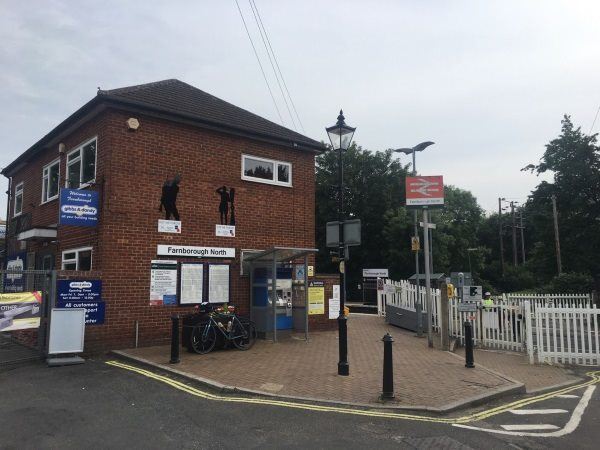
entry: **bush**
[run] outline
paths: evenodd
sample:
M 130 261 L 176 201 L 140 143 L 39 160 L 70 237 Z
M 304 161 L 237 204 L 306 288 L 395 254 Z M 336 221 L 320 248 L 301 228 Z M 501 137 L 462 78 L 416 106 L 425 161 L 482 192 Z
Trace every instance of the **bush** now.
M 593 278 L 589 274 L 574 272 L 564 273 L 555 277 L 547 284 L 543 288 L 543 293 L 554 293 L 559 294 L 563 293 L 567 294 L 572 293 L 578 293 L 589 294 L 594 288 Z

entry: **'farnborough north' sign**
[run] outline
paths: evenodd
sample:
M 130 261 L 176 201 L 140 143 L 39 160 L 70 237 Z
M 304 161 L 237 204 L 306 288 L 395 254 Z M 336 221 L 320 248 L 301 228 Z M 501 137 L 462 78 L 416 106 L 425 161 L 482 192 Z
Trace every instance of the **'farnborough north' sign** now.
M 157 247 L 157 255 L 162 256 L 174 256 L 208 258 L 235 258 L 235 248 L 204 247 L 194 246 L 159 245 Z

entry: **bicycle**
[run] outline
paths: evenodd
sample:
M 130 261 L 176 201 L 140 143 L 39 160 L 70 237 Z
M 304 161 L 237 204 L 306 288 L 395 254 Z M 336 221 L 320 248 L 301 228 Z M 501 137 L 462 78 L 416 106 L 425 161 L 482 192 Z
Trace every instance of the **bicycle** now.
M 202 321 L 194 326 L 190 338 L 190 343 L 193 350 L 199 354 L 206 354 L 213 350 L 218 339 L 216 329 L 220 332 L 227 342 L 232 342 L 237 349 L 244 350 L 248 350 L 254 345 L 257 336 L 255 324 L 247 318 L 241 318 L 235 314 L 235 307 L 229 306 L 226 311 L 222 307 L 208 311 L 208 320 Z

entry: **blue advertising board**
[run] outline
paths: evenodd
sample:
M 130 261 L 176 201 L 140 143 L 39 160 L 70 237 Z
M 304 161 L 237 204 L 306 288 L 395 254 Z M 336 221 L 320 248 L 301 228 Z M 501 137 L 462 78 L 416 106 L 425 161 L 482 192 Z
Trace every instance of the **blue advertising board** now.
M 104 323 L 105 313 L 105 304 L 101 299 L 102 280 L 59 280 L 57 283 L 57 307 L 62 308 L 86 308 L 86 314 L 85 323 L 91 325 L 98 325 Z
M 17 272 L 24 271 L 27 267 L 26 262 L 27 256 L 27 252 L 21 252 L 9 256 L 6 263 L 7 272 L 4 277 L 4 292 L 10 293 L 23 292 L 25 287 L 26 275 Z M 18 273 L 11 273 L 11 271 L 15 271 Z
M 59 225 L 86 226 L 96 226 L 98 221 L 98 191 L 78 189 L 69 189 L 63 188 L 60 193 L 60 208 Z

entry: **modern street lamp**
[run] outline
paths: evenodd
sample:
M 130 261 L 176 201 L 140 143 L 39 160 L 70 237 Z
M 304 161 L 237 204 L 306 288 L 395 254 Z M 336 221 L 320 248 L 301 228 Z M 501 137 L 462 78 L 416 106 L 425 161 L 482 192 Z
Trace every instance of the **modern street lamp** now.
M 416 303 L 417 325 L 417 336 L 421 337 L 423 332 L 422 313 L 422 306 L 419 293 L 420 288 L 419 252 L 418 248 L 415 252 L 415 263 L 416 285 Z M 412 175 L 416 177 L 416 153 L 424 150 L 429 146 L 435 143 L 431 141 L 425 141 L 411 148 L 402 148 L 394 150 L 394 152 L 403 153 L 407 155 L 412 154 L 412 164 L 413 170 Z M 419 237 L 417 211 L 415 208 L 414 213 L 414 236 L 415 238 Z
M 343 169 L 343 152 L 349 148 L 356 128 L 349 127 L 345 123 L 345 118 L 341 109 L 336 124 L 326 129 L 333 151 L 338 150 L 338 212 L 339 234 L 339 242 L 338 249 L 340 261 L 339 271 L 340 273 L 340 307 L 338 319 L 339 341 L 339 352 L 338 375 L 349 376 L 349 365 L 347 355 L 347 320 L 345 314 L 346 284 L 344 228 L 344 192 Z

